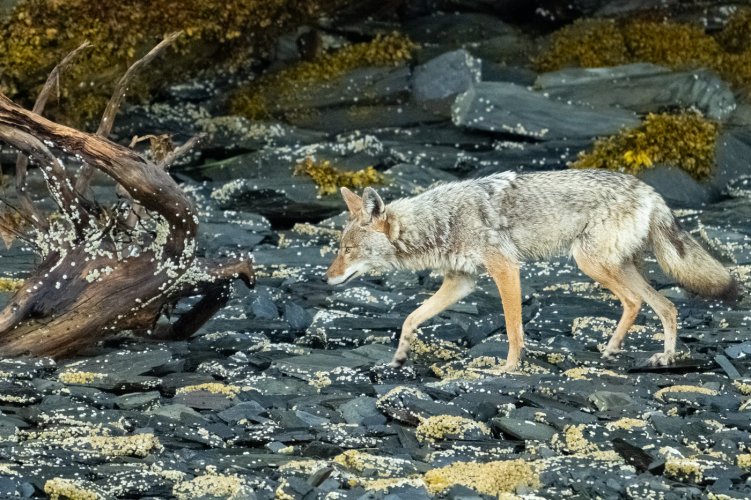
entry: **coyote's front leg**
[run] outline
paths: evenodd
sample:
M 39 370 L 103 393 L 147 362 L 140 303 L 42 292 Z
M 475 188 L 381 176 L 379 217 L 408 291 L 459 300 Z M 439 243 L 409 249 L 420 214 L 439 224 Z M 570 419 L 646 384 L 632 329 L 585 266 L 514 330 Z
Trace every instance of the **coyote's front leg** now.
M 452 273 L 446 275 L 442 284 L 438 291 L 407 317 L 403 324 L 398 348 L 390 365 L 394 367 L 401 367 L 406 362 L 411 343 L 415 336 L 415 330 L 423 323 L 441 312 L 466 296 L 473 291 L 475 284 L 474 278 L 465 274 Z
M 524 344 L 524 338 L 522 325 L 521 300 L 520 268 L 518 264 L 499 254 L 487 256 L 485 264 L 488 272 L 495 282 L 500 292 L 506 327 L 509 346 L 506 364 L 503 368 L 506 372 L 515 370 L 518 366 Z

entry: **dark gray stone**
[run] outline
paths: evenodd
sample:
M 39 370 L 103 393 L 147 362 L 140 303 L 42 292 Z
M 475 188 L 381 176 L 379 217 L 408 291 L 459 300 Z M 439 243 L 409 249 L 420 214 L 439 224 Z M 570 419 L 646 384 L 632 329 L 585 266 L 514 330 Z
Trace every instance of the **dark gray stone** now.
M 492 420 L 493 427 L 507 435 L 515 439 L 522 440 L 541 441 L 545 442 L 550 440 L 558 431 L 554 428 L 542 423 L 505 417 L 499 417 Z
M 150 391 L 145 393 L 141 393 L 125 394 L 113 399 L 113 403 L 115 407 L 124 410 L 128 410 L 147 409 L 157 403 L 160 399 L 160 393 L 157 391 Z
M 62 367 L 62 371 L 92 372 L 110 375 L 117 378 L 126 379 L 130 377 L 145 374 L 155 368 L 165 364 L 172 360 L 172 354 L 169 350 L 162 348 L 154 348 L 140 351 L 134 350 L 126 350 L 116 351 L 103 355 L 68 363 Z
M 695 180 L 690 174 L 680 168 L 671 166 L 658 166 L 646 169 L 639 173 L 638 177 L 656 190 L 669 204 L 680 207 L 700 207 L 714 199 L 712 192 L 708 186 Z
M 364 396 L 352 400 L 340 406 L 339 410 L 347 423 L 368 426 L 385 424 L 387 420 L 376 408 L 376 399 Z
M 251 309 L 255 317 L 255 318 L 263 320 L 275 320 L 279 318 L 279 315 L 277 307 L 271 297 L 266 294 L 259 294 L 253 301 L 251 304 Z
M 463 49 L 445 53 L 416 67 L 412 79 L 412 94 L 415 101 L 422 103 L 431 109 L 450 116 L 450 109 L 454 98 L 459 94 L 465 91 L 475 83 L 480 82 L 481 72 L 481 62 Z
M 588 398 L 591 403 L 594 404 L 598 411 L 604 412 L 612 410 L 621 410 L 635 403 L 634 399 L 628 394 L 620 392 L 606 391 L 594 391 Z
M 613 134 L 624 127 L 634 127 L 639 125 L 640 121 L 633 112 L 612 108 L 591 108 L 566 104 L 548 98 L 541 94 L 511 83 L 493 82 L 481 82 L 457 97 L 452 110 L 452 120 L 457 125 L 479 130 L 516 135 L 541 140 L 588 137 Z
M 293 331 L 301 331 L 306 329 L 312 322 L 312 317 L 308 311 L 296 303 L 292 302 L 286 302 L 284 308 L 284 319 L 289 323 L 290 327 Z
M 546 95 L 564 102 L 585 103 L 598 107 L 620 107 L 640 113 L 655 112 L 668 108 L 696 108 L 706 116 L 714 120 L 725 120 L 732 114 L 736 106 L 734 94 L 729 85 L 713 72 L 708 70 L 697 70 L 681 72 L 664 72 L 663 68 L 657 67 L 650 71 L 652 65 L 638 65 L 635 72 L 630 64 L 625 68 L 606 68 L 563 70 L 553 78 L 541 76 L 536 83 Z M 570 70 L 573 74 L 570 83 L 565 75 Z
M 748 179 L 751 174 L 751 167 L 747 159 L 751 156 L 751 127 L 744 127 L 740 128 L 730 128 L 721 132 L 715 150 L 715 167 L 709 181 L 715 190 L 719 193 L 732 193 L 739 188 L 735 185 L 744 179 Z

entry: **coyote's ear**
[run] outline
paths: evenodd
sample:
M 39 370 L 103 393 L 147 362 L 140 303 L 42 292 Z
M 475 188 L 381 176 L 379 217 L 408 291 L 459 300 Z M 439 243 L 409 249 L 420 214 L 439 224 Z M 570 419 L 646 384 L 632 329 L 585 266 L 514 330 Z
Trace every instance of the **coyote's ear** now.
M 370 187 L 366 187 L 363 192 L 362 203 L 362 210 L 366 221 L 371 221 L 380 218 L 385 214 L 385 205 L 382 199 L 374 189 Z
M 359 215 L 363 208 L 363 199 L 346 187 L 341 187 L 341 193 L 350 213 L 350 215 L 354 217 Z

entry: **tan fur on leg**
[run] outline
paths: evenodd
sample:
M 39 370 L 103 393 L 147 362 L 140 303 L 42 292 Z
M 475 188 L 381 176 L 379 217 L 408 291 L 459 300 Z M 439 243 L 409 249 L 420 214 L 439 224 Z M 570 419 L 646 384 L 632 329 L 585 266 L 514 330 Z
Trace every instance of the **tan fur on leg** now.
M 415 330 L 424 322 L 435 316 L 466 296 L 473 291 L 475 283 L 474 278 L 464 274 L 447 274 L 439 290 L 406 318 L 403 324 L 398 348 L 390 365 L 398 368 L 406 362 L 411 343 L 415 336 Z
M 677 309 L 669 300 L 657 292 L 643 277 L 638 271 L 635 266 L 631 265 L 624 268 L 625 285 L 631 290 L 639 294 L 643 299 L 655 312 L 661 320 L 664 330 L 664 352 L 656 354 L 650 358 L 649 363 L 653 365 L 667 365 L 672 363 L 675 358 L 675 354 L 677 338 Z
M 606 266 L 580 251 L 574 250 L 573 255 L 581 271 L 611 291 L 619 299 L 623 306 L 623 312 L 615 331 L 602 353 L 604 358 L 610 358 L 620 351 L 625 337 L 637 317 L 642 304 L 640 296 L 624 285 L 625 278 L 623 269 L 615 268 Z
M 509 344 L 509 349 L 504 371 L 514 371 L 518 366 L 524 344 L 524 338 L 522 324 L 520 271 L 519 264 L 511 261 L 505 257 L 496 254 L 486 258 L 485 264 L 488 272 L 495 282 L 500 292 Z

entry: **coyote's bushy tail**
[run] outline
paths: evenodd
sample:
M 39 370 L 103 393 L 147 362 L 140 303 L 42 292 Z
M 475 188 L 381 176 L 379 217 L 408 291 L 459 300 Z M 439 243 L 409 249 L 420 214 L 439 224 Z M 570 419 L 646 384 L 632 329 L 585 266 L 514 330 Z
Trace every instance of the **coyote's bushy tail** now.
M 731 302 L 737 300 L 738 290 L 737 283 L 724 266 L 714 258 L 689 234 L 681 229 L 667 206 L 656 209 L 652 216 L 649 238 L 654 253 L 661 268 L 678 281 L 681 286 L 693 293 L 706 297 L 717 298 Z

